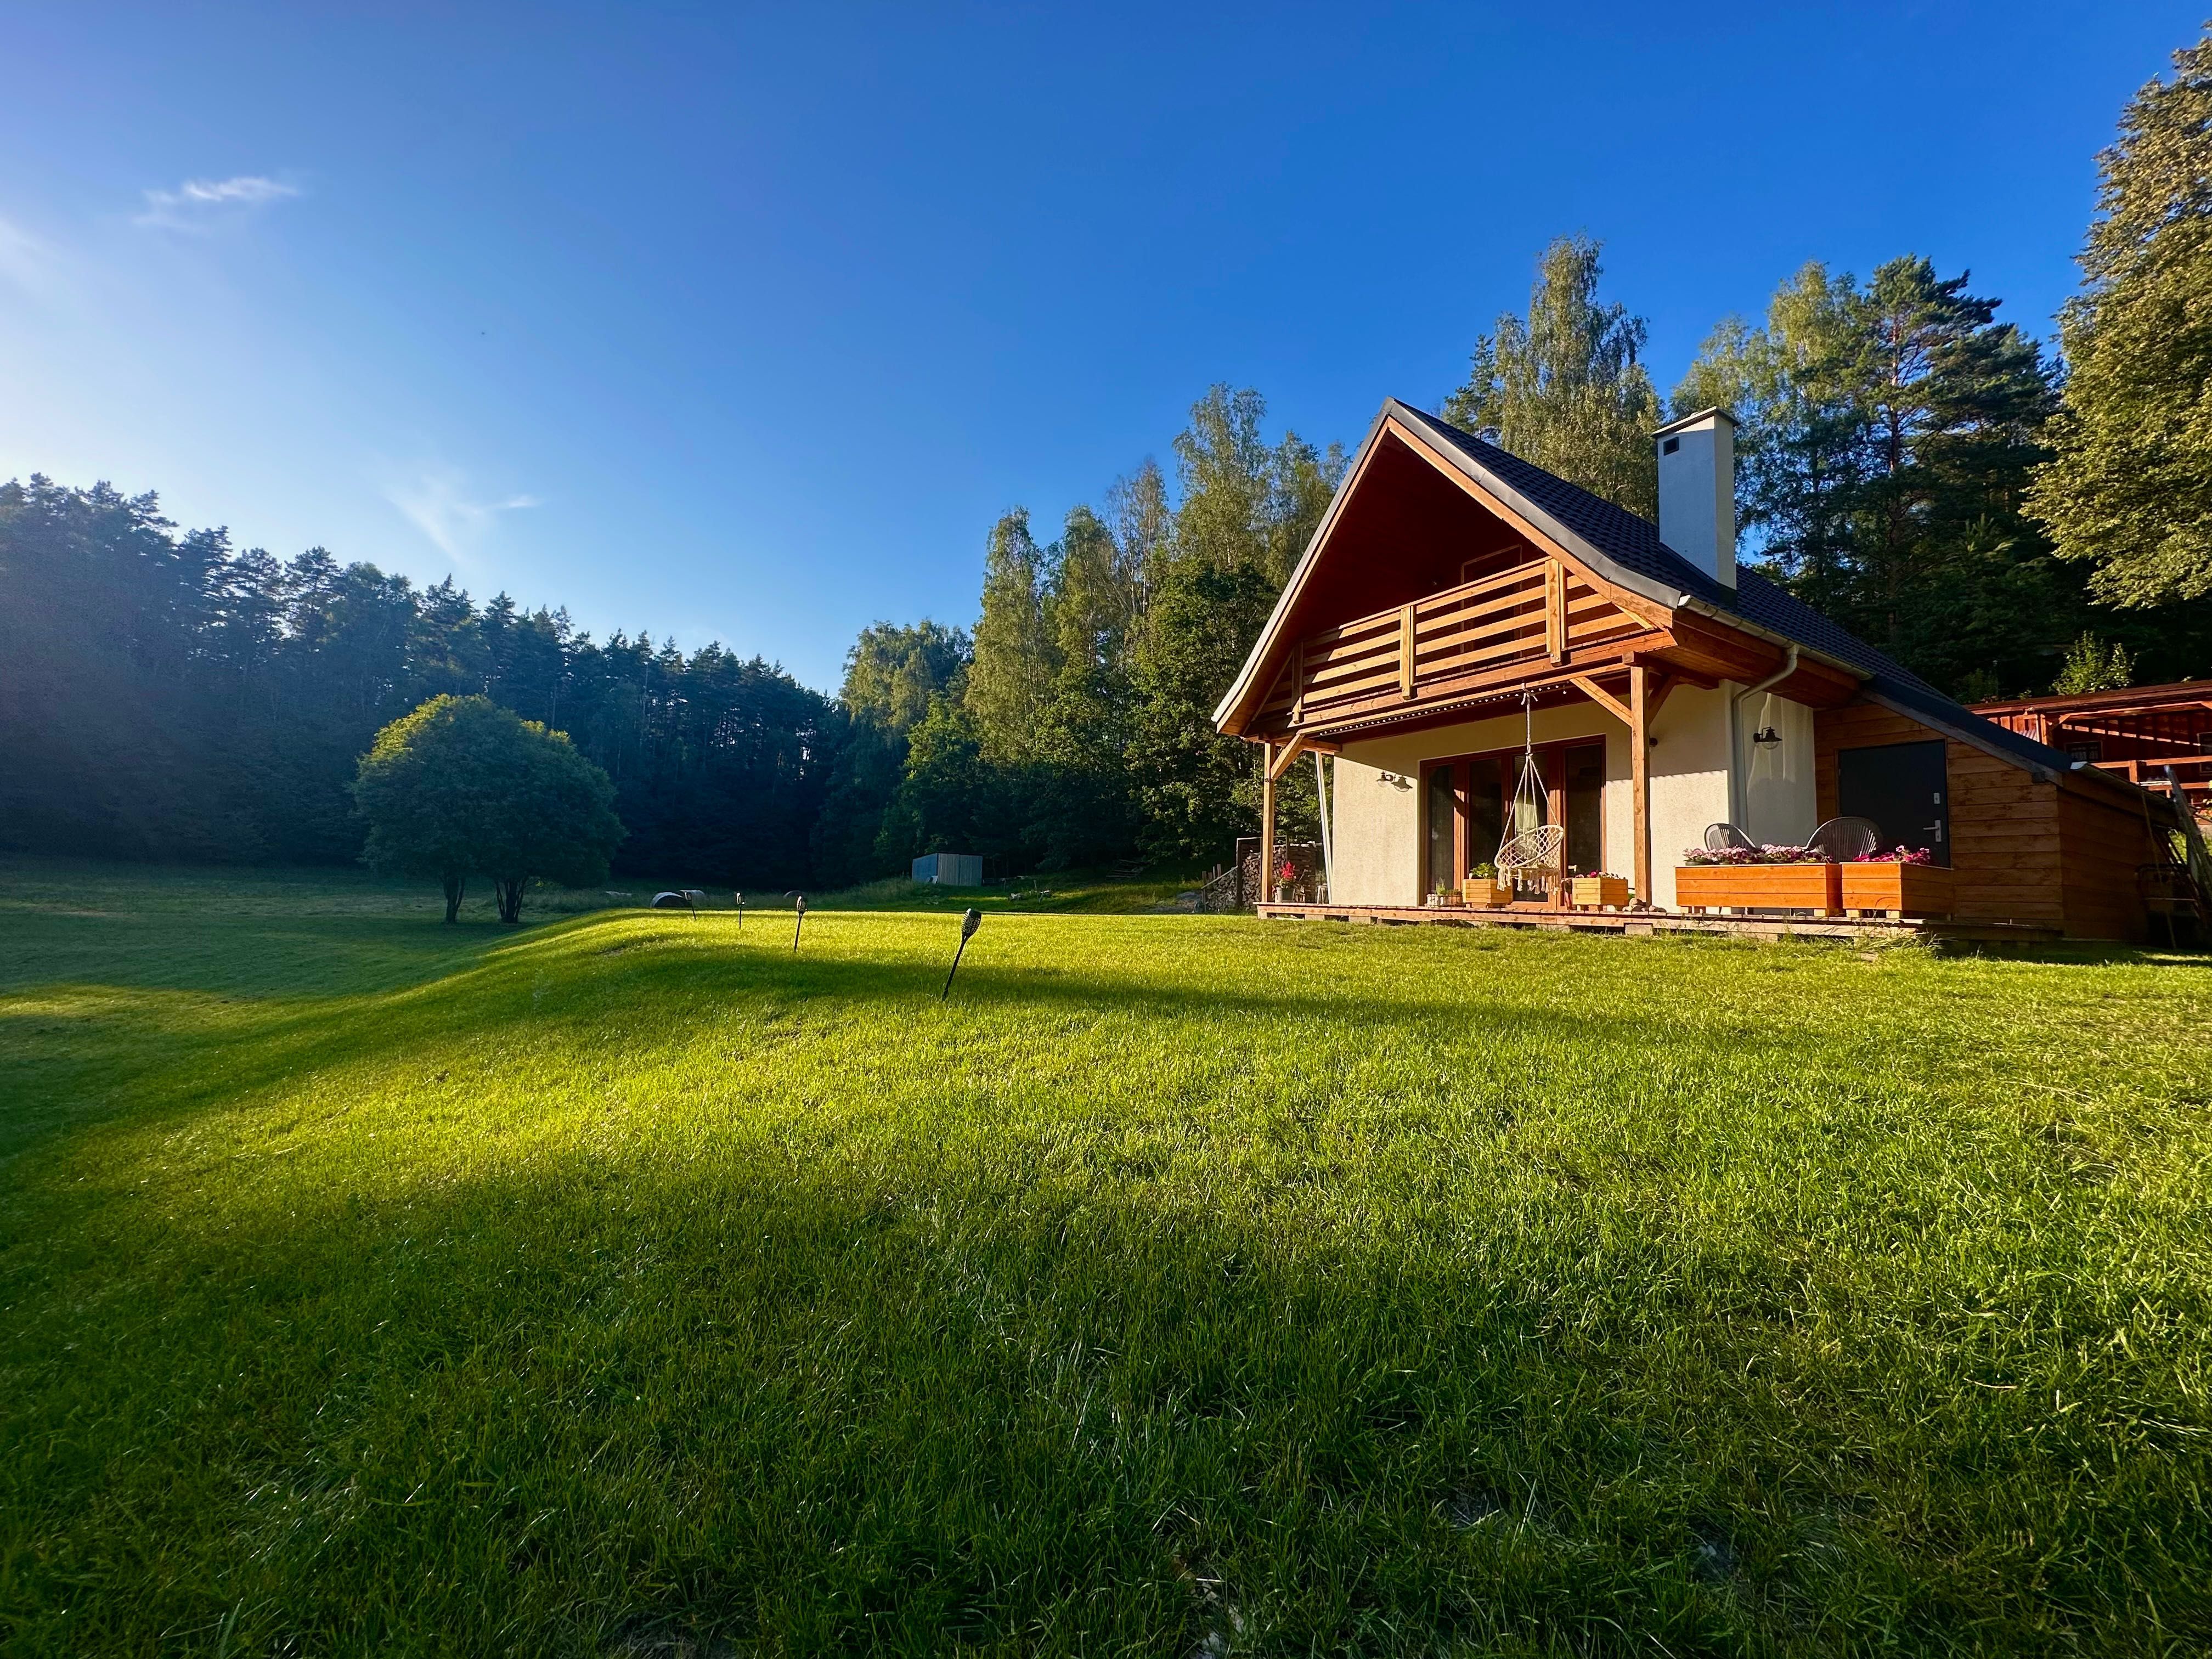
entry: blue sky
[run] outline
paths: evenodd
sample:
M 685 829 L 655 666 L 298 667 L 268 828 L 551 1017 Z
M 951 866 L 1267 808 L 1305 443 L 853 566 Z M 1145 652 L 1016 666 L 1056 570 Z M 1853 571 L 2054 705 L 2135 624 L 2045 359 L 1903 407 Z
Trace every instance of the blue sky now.
M 1858 270 L 1909 249 L 2007 301 L 2005 316 L 2047 334 L 2094 195 L 2094 159 L 2126 97 L 2197 32 L 2191 5 L 2005 5 L 995 8 L 9 6 L 9 89 L 0 123 L 0 472 L 160 490 L 172 515 L 288 556 L 313 544 L 417 577 L 569 608 L 580 625 L 756 651 L 829 688 L 856 629 L 876 618 L 970 620 L 988 523 L 1021 503 L 1046 527 L 1170 442 L 1193 398 L 1216 380 L 1260 388 L 1276 428 L 1353 442 L 1386 394 L 1432 405 L 1458 381 L 1473 336 L 1525 299 L 1534 254 L 1552 234 L 1584 229 L 1606 241 L 1608 293 L 1651 320 L 1650 364 L 1665 390 L 1723 313 L 1757 311 L 1780 277 L 1809 258 Z

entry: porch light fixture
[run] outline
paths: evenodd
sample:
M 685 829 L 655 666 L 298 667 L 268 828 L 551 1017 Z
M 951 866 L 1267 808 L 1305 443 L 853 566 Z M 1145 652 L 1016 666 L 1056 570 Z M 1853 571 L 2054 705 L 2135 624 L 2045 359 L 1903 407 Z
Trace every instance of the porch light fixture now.
M 1753 732 L 1751 740 L 1755 745 L 1776 745 L 1781 744 L 1783 740 L 1777 729 L 1771 726 Z

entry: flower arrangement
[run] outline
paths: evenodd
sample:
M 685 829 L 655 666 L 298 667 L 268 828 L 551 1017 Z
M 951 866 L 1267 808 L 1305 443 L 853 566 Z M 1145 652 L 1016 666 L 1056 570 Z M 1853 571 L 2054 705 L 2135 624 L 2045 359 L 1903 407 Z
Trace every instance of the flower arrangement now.
M 1933 860 L 1932 853 L 1925 848 L 1913 848 L 1900 846 L 1887 851 L 1878 849 L 1861 856 L 1856 862 L 1892 862 L 1917 866 L 1932 866 Z
M 1825 861 L 1803 846 L 1770 844 L 1753 848 L 1731 848 L 1714 850 L 1701 846 L 1685 849 L 1682 862 L 1686 866 L 1744 866 Z
M 1498 873 L 1493 864 L 1487 862 L 1476 864 L 1468 872 L 1468 875 L 1479 880 L 1495 879 Z

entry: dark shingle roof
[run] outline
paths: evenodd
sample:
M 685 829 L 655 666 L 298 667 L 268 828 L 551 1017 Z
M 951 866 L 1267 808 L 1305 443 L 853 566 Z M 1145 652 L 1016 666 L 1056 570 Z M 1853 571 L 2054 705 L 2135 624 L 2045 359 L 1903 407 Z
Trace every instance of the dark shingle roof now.
M 1868 690 L 1934 727 L 2039 769 L 2065 772 L 2072 764 L 2065 755 L 1976 714 L 1798 599 L 1754 568 L 1741 566 L 1733 590 L 1665 544 L 1651 523 L 1477 437 L 1395 400 L 1388 407 L 1436 437 L 1488 486 L 1533 509 L 1570 534 L 1565 538 L 1612 580 L 1672 607 L 1684 596 L 1712 611 L 1740 618 L 1759 630 L 1790 641 L 1866 676 Z

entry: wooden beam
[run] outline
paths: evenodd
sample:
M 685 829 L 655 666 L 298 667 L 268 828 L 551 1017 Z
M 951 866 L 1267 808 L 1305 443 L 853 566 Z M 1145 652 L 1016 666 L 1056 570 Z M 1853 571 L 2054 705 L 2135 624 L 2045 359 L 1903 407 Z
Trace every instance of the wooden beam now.
M 1565 571 L 1557 558 L 1547 558 L 1545 564 L 1545 615 L 1547 653 L 1555 664 L 1565 660 L 1567 653 L 1567 621 L 1565 609 Z
M 1524 689 L 1543 691 L 1568 690 L 1575 676 L 1613 672 L 1623 667 L 1632 653 L 1649 650 L 1649 638 L 1611 642 L 1583 654 L 1579 660 L 1571 654 L 1563 672 L 1545 663 L 1528 661 L 1423 684 L 1420 702 L 1408 707 L 1386 692 L 1314 722 L 1310 730 L 1319 736 L 1401 716 L 1407 719 L 1425 717 L 1448 704 L 1516 693 Z
M 1305 673 L 1304 667 L 1305 643 L 1302 639 L 1295 645 L 1291 662 L 1291 719 L 1293 725 L 1302 725 L 1305 689 Z
M 1674 690 L 1685 682 L 1686 676 L 1671 672 L 1660 674 L 1656 684 L 1647 683 L 1644 719 L 1647 727 L 1656 717 L 1662 705 Z
M 1629 669 L 1629 721 L 1632 757 L 1632 823 L 1634 896 L 1648 905 L 1653 902 L 1649 793 L 1649 723 L 1651 713 L 1649 684 L 1650 671 L 1641 664 L 1632 664 Z
M 1594 678 L 1584 675 L 1571 676 L 1570 683 L 1583 691 L 1593 702 L 1596 702 L 1624 723 L 1632 726 L 1636 723 L 1630 706 L 1604 690 Z
M 1408 604 L 1401 607 L 1400 614 L 1399 677 L 1400 695 L 1410 701 L 1415 695 L 1414 659 L 1415 653 L 1415 605 Z
M 1275 884 L 1274 849 L 1275 792 L 1276 776 L 1274 769 L 1275 744 L 1268 743 L 1263 744 L 1263 773 L 1259 862 L 1260 889 L 1258 902 L 1266 902 L 1273 900 Z
M 1279 781 L 1288 773 L 1296 759 L 1304 754 L 1335 756 L 1341 753 L 1341 744 L 1317 738 L 1300 731 L 1292 734 L 1288 743 L 1278 748 L 1269 744 L 1273 757 L 1267 767 L 1270 780 Z

